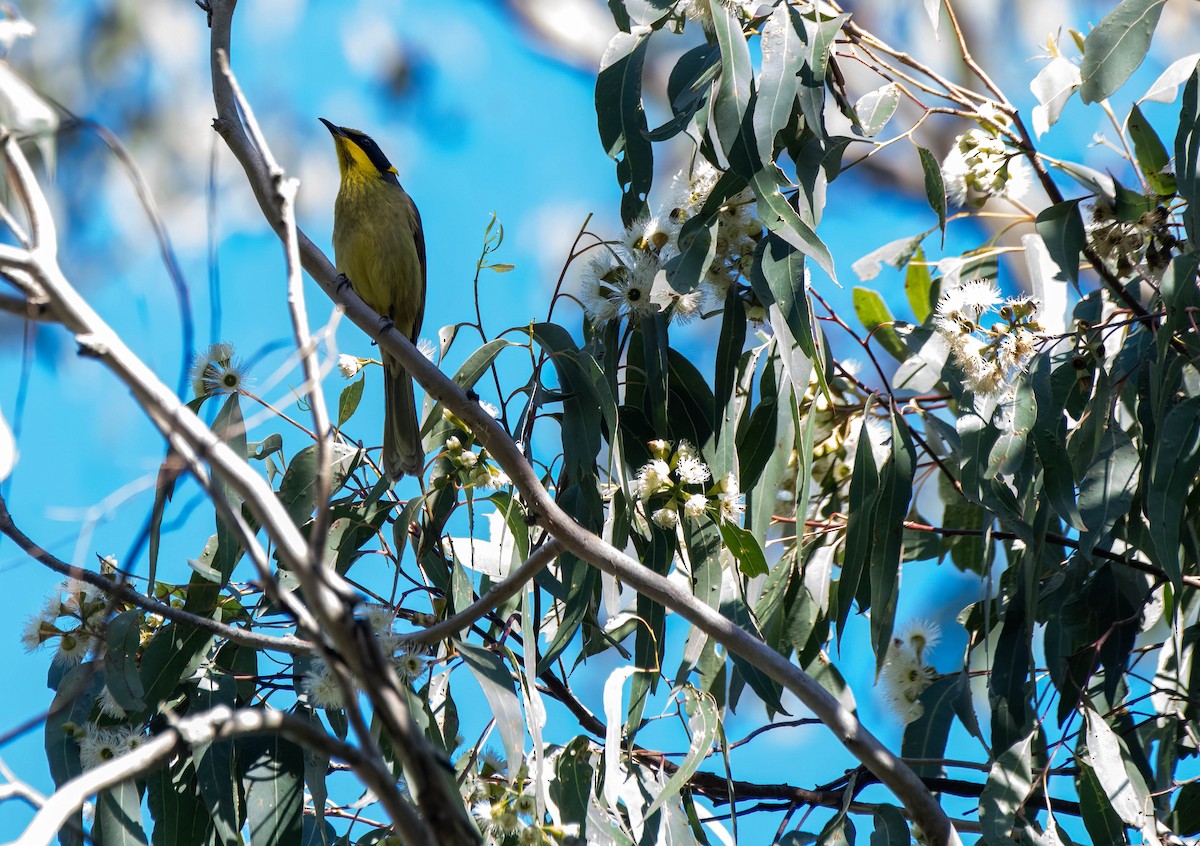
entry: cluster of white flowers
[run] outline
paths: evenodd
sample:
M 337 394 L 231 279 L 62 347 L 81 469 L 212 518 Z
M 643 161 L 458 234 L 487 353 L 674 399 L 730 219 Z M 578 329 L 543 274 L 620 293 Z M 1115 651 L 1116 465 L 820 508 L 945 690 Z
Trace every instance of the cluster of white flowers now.
M 471 775 L 465 793 L 471 812 L 485 837 L 487 844 L 514 843 L 524 846 L 540 846 L 560 842 L 565 832 L 559 827 L 547 823 L 537 815 L 536 787 L 529 778 L 528 763 L 522 762 L 512 780 L 501 778 L 507 768 L 503 758 L 489 747 L 479 757 L 478 772 Z
M 364 606 L 361 613 L 364 620 L 371 629 L 379 643 L 381 650 L 391 661 L 400 679 L 406 683 L 423 674 L 428 660 L 421 652 L 418 644 L 394 631 L 395 611 L 390 606 L 372 603 Z M 339 709 L 345 706 L 345 691 L 335 674 L 325 661 L 318 659 L 312 662 L 300 681 L 301 690 L 306 696 L 311 707 L 325 709 Z
M 1017 375 L 1023 372 L 1038 346 L 1038 334 L 1044 329 L 1037 320 L 1038 304 L 1036 300 L 1026 297 L 1004 301 L 991 280 L 972 280 L 943 291 L 936 308 L 934 326 L 947 340 L 953 359 L 963 372 L 966 384 L 973 393 L 980 396 L 997 396 L 1010 389 Z M 983 327 L 981 320 L 994 313 L 998 316 L 989 326 Z
M 80 734 L 76 738 L 80 752 L 80 762 L 84 770 L 93 769 L 120 755 L 138 748 L 145 741 L 144 728 L 125 725 L 112 727 L 100 727 L 89 722 L 80 730 Z
M 586 313 L 594 324 L 625 318 L 644 318 L 663 311 L 676 321 L 687 321 L 702 313 L 709 303 L 722 303 L 730 286 L 750 274 L 755 248 L 762 235 L 762 222 L 756 217 L 754 196 L 747 188 L 729 199 L 718 211 L 715 254 L 698 287 L 684 295 L 674 290 L 667 281 L 664 265 L 679 254 L 678 237 L 684 223 L 700 211 L 721 174 L 708 161 L 700 160 L 690 172 L 685 170 L 675 176 L 665 206 L 654 216 L 641 218 L 628 227 L 620 241 L 600 246 L 583 273 L 580 295 Z
M 677 528 L 681 516 L 694 521 L 708 513 L 710 506 L 714 506 L 722 519 L 736 522 L 744 510 L 737 478 L 733 473 L 729 474 L 715 486 L 707 488 L 713 473 L 690 443 L 682 440 L 673 452 L 669 441 L 659 439 L 649 443 L 653 459 L 641 467 L 633 485 L 633 494 L 646 505 L 653 499 L 659 507 L 651 512 L 650 519 L 657 525 L 667 530 Z
M 967 203 L 973 193 L 981 205 L 988 197 L 1003 197 L 1019 199 L 1029 191 L 1032 183 L 1031 168 L 1020 153 L 1007 147 L 998 127 L 1008 125 L 1008 118 L 994 108 L 988 108 L 986 104 L 980 110 L 981 126 L 958 136 L 942 163 L 942 175 L 948 199 L 954 205 L 960 206 Z
M 108 602 L 101 590 L 81 581 L 69 579 L 61 583 L 47 598 L 39 612 L 26 621 L 20 640 L 26 650 L 32 652 L 52 640 L 58 640 L 58 648 L 53 659 L 54 663 L 65 666 L 74 666 L 84 661 L 98 643 L 104 627 Z
M 501 468 L 491 460 L 486 450 L 481 448 L 476 451 L 467 446 L 455 435 L 446 440 L 444 455 L 452 464 L 459 484 L 463 486 L 491 490 L 499 489 L 511 484 L 511 480 Z
M 928 662 L 930 652 L 940 639 L 940 630 L 936 624 L 922 619 L 908 624 L 901 634 L 893 638 L 882 670 L 881 679 L 888 702 L 905 724 L 915 721 L 923 714 L 924 708 L 919 699 L 920 695 L 933 681 L 937 671 Z

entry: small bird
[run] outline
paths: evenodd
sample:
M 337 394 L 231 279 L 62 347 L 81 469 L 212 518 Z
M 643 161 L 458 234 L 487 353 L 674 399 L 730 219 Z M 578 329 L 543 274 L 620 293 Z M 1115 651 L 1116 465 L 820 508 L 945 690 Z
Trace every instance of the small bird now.
M 400 184 L 396 171 L 373 139 L 358 130 L 342 127 L 320 118 L 334 138 L 340 169 L 340 187 L 334 207 L 333 245 L 337 269 L 343 274 L 365 303 L 415 343 L 421 330 L 426 296 L 426 254 L 422 222 L 415 204 Z M 394 482 L 406 474 L 420 475 L 425 465 L 412 379 L 396 359 L 382 350 L 385 391 L 385 415 L 382 464 L 386 475 Z

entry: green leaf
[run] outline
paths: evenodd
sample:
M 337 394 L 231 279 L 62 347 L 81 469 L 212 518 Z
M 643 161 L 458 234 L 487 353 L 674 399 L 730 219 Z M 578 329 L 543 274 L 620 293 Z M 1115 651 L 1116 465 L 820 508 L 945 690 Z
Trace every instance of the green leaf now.
M 869 138 L 879 134 L 894 114 L 899 104 L 900 92 L 898 86 L 893 83 L 888 83 L 866 94 L 856 103 L 854 111 L 858 119 L 858 125 L 854 128 L 857 133 Z
M 79 757 L 79 745 L 73 734 L 68 734 L 65 728 L 69 723 L 79 727 L 88 722 L 96 698 L 103 689 L 104 677 L 95 664 L 88 662 L 69 669 L 61 680 L 45 719 L 44 746 L 50 773 L 56 786 L 61 786 L 82 772 Z
M 876 808 L 874 815 L 874 830 L 870 839 L 870 846 L 908 846 L 912 843 L 907 820 L 899 808 L 892 805 L 881 805 Z
M 1036 733 L 1019 741 L 999 756 L 993 764 L 980 797 L 979 816 L 984 839 L 988 842 L 998 844 L 1008 842 L 1017 814 L 1028 798 L 1033 788 L 1032 766 L 1032 748 Z
M 269 735 L 248 740 L 238 744 L 238 759 L 245 767 L 243 778 L 246 796 L 247 825 L 254 839 L 255 846 L 290 846 L 300 841 L 303 827 L 304 785 L 304 768 L 303 751 L 298 745 L 277 735 Z
M 492 365 L 501 351 L 510 346 L 514 346 L 513 342 L 503 339 L 497 338 L 482 345 L 467 358 L 452 378 L 457 385 L 465 390 L 473 387 Z M 422 435 L 426 436 L 442 423 L 444 405 L 438 400 L 426 417 L 421 428 Z
M 554 324 L 540 323 L 531 327 L 534 338 L 549 353 L 564 393 L 563 440 L 568 481 L 576 481 L 590 477 L 594 470 L 595 458 L 600 446 L 602 417 L 610 433 L 616 431 L 617 409 L 603 373 L 593 357 L 585 351 L 579 350 L 566 330 Z
M 807 49 L 799 75 L 801 83 L 799 98 L 807 127 L 821 139 L 825 138 L 824 112 L 827 75 L 831 48 L 843 25 L 850 16 L 847 12 L 831 18 L 817 21 L 809 29 L 806 25 Z
M 132 609 L 119 614 L 109 622 L 106 633 L 105 658 L 105 681 L 110 694 L 120 707 L 129 712 L 138 713 L 146 708 L 143 698 L 144 690 L 137 664 L 137 654 L 141 648 L 140 641 L 142 614 L 141 609 Z
M 1123 747 L 1117 734 L 1089 702 L 1081 708 L 1086 721 L 1086 755 L 1084 761 L 1094 772 L 1100 786 L 1117 816 L 1128 826 L 1154 834 L 1155 822 L 1153 814 L 1146 811 L 1154 807 L 1143 781 L 1130 757 L 1129 750 Z
M 456 648 L 463 658 L 465 664 L 481 687 L 502 738 L 509 772 L 514 778 L 523 759 L 525 727 L 518 693 L 506 663 L 495 653 L 471 644 L 456 641 Z
M 853 304 L 859 320 L 872 338 L 879 342 L 880 346 L 894 358 L 902 362 L 908 357 L 908 350 L 897 334 L 894 328 L 894 319 L 879 293 L 873 290 L 856 286 L 853 290 Z
M 142 825 L 141 795 L 136 783 L 130 779 L 99 792 L 95 801 L 95 817 L 91 833 L 93 842 L 107 846 L 145 846 L 148 841 Z
M 770 164 L 758 171 L 750 182 L 757 198 L 760 217 L 767 228 L 781 239 L 811 258 L 836 282 L 833 258 L 826 246 L 780 191 L 781 186 L 790 185 L 777 166 Z
M 185 624 L 171 623 L 159 629 L 144 652 L 141 661 L 141 674 L 146 706 L 153 711 L 163 700 L 167 699 L 181 682 L 191 677 L 203 661 L 215 639 L 214 635 Z
M 840 638 L 850 611 L 851 603 L 860 592 L 859 588 L 865 572 L 869 580 L 871 553 L 871 546 L 876 506 L 879 495 L 880 474 L 871 448 L 857 449 L 849 493 L 849 506 L 840 579 L 838 583 L 837 633 Z M 859 437 L 859 444 L 865 447 L 869 444 L 867 421 L 874 399 L 873 395 L 866 401 Z
M 215 832 L 222 843 L 235 843 L 245 818 L 244 796 L 240 788 L 234 756 L 234 741 L 221 740 L 216 742 L 193 746 L 193 758 L 199 792 L 212 819 Z M 237 684 L 232 675 L 206 673 L 201 683 L 194 686 L 189 695 L 197 711 L 207 710 L 220 705 L 235 707 L 237 698 Z
M 1200 467 L 1200 398 L 1192 397 L 1170 409 L 1157 431 L 1151 450 L 1151 465 L 1145 501 L 1146 514 L 1156 562 L 1168 575 L 1177 594 L 1182 589 L 1182 566 L 1180 554 L 1180 541 L 1184 508 L 1193 482 Z
M 153 846 L 186 846 L 209 843 L 214 834 L 212 822 L 207 809 L 201 800 L 193 763 L 189 758 L 176 758 L 170 765 L 157 769 L 146 777 L 147 791 L 146 804 L 155 823 L 152 836 Z
M 1175 176 L 1170 171 L 1170 155 L 1155 131 L 1145 118 L 1138 105 L 1134 104 L 1131 108 L 1126 124 L 1133 144 L 1135 158 L 1139 168 L 1154 193 L 1163 196 L 1173 195 L 1177 187 Z
M 667 94 L 674 116 L 661 126 L 647 133 L 647 138 L 654 142 L 661 142 L 677 135 L 707 103 L 709 90 L 720 69 L 720 49 L 715 45 L 704 43 L 686 52 L 680 57 L 672 71 L 667 86 Z
M 313 444 L 297 452 L 289 463 L 279 486 L 278 496 L 287 513 L 298 526 L 308 521 L 317 505 L 318 462 L 319 454 L 317 445 Z M 342 487 L 359 452 L 357 448 L 336 442 L 328 444 L 331 464 L 330 485 L 328 493 L 332 495 Z
M 1185 836 L 1194 836 L 1200 833 L 1200 783 L 1194 782 L 1184 783 L 1177 793 L 1169 824 L 1172 830 L 1177 834 Z
M 877 277 L 882 270 L 882 266 L 886 264 L 897 269 L 902 269 L 908 264 L 920 249 L 925 233 L 914 236 L 909 236 L 892 241 L 874 250 L 853 263 L 852 268 L 861 281 L 869 281 Z
M 1086 530 L 1080 534 L 1080 551 L 1087 554 L 1106 537 L 1121 517 L 1128 515 L 1138 483 L 1139 457 L 1136 444 L 1119 428 L 1111 427 L 1105 431 L 1099 452 L 1094 462 L 1084 475 L 1079 488 L 1078 507 Z
M 781 687 L 754 664 L 733 653 L 728 653 L 734 666 L 767 708 L 769 714 L 776 712 L 787 714 L 780 701 Z M 734 623 L 759 639 L 763 640 L 763 635 L 750 614 L 749 610 L 740 597 L 735 596 L 722 603 L 720 610 L 721 614 Z
M 778 306 L 793 337 L 803 353 L 811 359 L 817 359 L 816 343 L 812 325 L 811 310 L 807 292 L 803 253 L 775 234 L 769 232 L 767 237 L 758 243 L 752 273 L 752 280 L 757 294 L 765 287 L 771 297 L 765 298 L 760 293 L 760 298 L 768 308 L 773 304 Z
M 939 759 L 944 758 L 947 743 L 956 712 L 956 701 L 965 695 L 969 696 L 968 689 L 961 674 L 937 679 L 921 693 L 919 699 L 923 707 L 922 715 L 905 727 L 901 745 L 901 753 L 904 758 Z M 914 764 L 913 769 L 921 777 L 938 777 L 943 775 L 943 767 L 935 764 Z
M 1084 523 L 1078 509 L 1074 479 L 1070 458 L 1066 449 L 1066 423 L 1064 417 L 1064 407 L 1073 379 L 1069 365 L 1055 367 L 1050 355 L 1039 355 L 1030 366 L 1030 381 L 1038 410 L 1033 431 L 1033 440 L 1043 470 L 1045 490 L 1058 516 L 1074 528 L 1082 528 Z
M 739 570 L 749 578 L 767 574 L 768 569 L 763 551 L 757 539 L 749 532 L 728 521 L 721 521 L 719 527 L 723 541 L 730 552 L 739 563 Z
M 1166 0 L 1122 0 L 1118 7 L 1105 16 L 1086 38 L 1081 69 L 1082 83 L 1080 93 L 1084 103 L 1094 103 L 1108 98 L 1122 85 L 1143 61 L 1149 49 L 1152 37 Z
M 1079 763 L 1075 781 L 1080 803 L 1082 821 L 1094 844 L 1125 844 L 1129 842 L 1124 825 L 1113 809 L 1111 804 L 1093 769 L 1085 764 Z
M 744 304 L 735 286 L 730 286 L 725 305 L 716 353 L 716 367 L 714 379 L 714 399 L 717 410 L 725 410 L 734 394 L 737 376 L 737 367 L 747 335 L 747 327 Z
M 592 791 L 593 769 L 590 763 L 591 753 L 589 739 L 580 735 L 567 744 L 559 756 L 555 759 L 554 776 L 549 785 L 550 797 L 558 807 L 564 824 L 576 824 L 580 826 L 579 836 L 583 838 L 590 798 Z
M 942 245 L 944 246 L 945 233 L 947 214 L 947 198 L 940 164 L 931 151 L 923 147 L 917 147 L 922 168 L 926 197 L 931 209 L 937 214 L 939 227 L 942 237 Z
M 932 312 L 931 298 L 933 283 L 929 268 L 925 263 L 925 256 L 922 248 L 918 247 L 907 266 L 905 280 L 905 290 L 907 299 L 918 323 L 924 323 Z
M 1182 214 L 1189 242 L 1195 244 L 1200 236 L 1200 182 L 1197 165 L 1200 155 L 1200 69 L 1196 69 L 1190 76 L 1184 90 L 1179 123 L 1175 141 L 1175 167 L 1178 195 L 1188 203 Z
M 1062 202 L 1043 210 L 1036 219 L 1036 230 L 1042 238 L 1052 259 L 1066 275 L 1068 280 L 1073 282 L 1077 281 L 1080 261 L 1080 254 L 1086 244 L 1086 234 L 1079 208 L 1080 200 L 1076 199 Z
M 359 405 L 363 392 L 365 381 L 365 374 L 349 384 L 341 391 L 339 398 L 337 427 L 341 427 L 350 420 Z
M 916 460 L 915 450 L 907 426 L 894 409 L 891 415 L 891 453 L 881 469 L 878 495 L 871 540 L 871 609 L 870 628 L 877 659 L 877 673 L 882 670 L 892 635 L 899 588 L 899 574 L 903 543 L 903 522 L 908 512 L 911 499 Z M 859 449 L 871 449 L 868 442 L 860 442 Z
M 646 210 L 648 197 L 653 181 L 653 145 L 646 136 L 648 127 L 642 99 L 642 72 L 651 29 L 639 26 L 631 33 L 619 32 L 611 40 L 603 56 L 596 84 L 595 97 L 599 134 L 605 151 L 617 164 L 617 179 L 622 191 L 621 213 L 624 224 L 628 226 Z
M 720 727 L 720 717 L 715 699 L 709 694 L 699 692 L 689 684 L 684 690 L 684 710 L 688 715 L 688 732 L 691 738 L 688 750 L 678 767 L 644 814 L 647 819 L 669 802 L 675 801 L 684 786 L 711 751 Z
M 781 4 L 775 8 L 761 29 L 760 44 L 763 58 L 758 80 L 758 93 L 755 103 L 753 121 L 759 159 L 764 162 L 773 160 L 775 139 L 781 129 L 788 125 L 796 107 L 800 84 L 798 73 L 803 64 L 806 45 L 802 36 L 804 25 L 797 11 L 788 4 Z
M 713 30 L 721 51 L 721 72 L 712 106 L 713 121 L 720 145 L 732 170 L 746 177 L 758 169 L 757 153 L 748 149 L 744 125 L 753 95 L 753 72 L 748 44 L 737 18 L 731 9 L 719 4 L 710 7 Z
M 737 443 L 740 467 L 740 485 L 746 492 L 753 489 L 768 461 L 780 448 L 777 439 L 778 406 L 774 382 L 770 381 L 760 402 L 747 417 L 743 417 L 737 433 Z
M 1013 390 L 1011 419 L 1000 427 L 1000 434 L 991 450 L 983 477 L 990 480 L 1001 474 L 1010 475 L 1018 471 L 1025 454 L 1026 440 L 1036 421 L 1037 409 L 1033 393 L 1028 381 L 1021 379 Z

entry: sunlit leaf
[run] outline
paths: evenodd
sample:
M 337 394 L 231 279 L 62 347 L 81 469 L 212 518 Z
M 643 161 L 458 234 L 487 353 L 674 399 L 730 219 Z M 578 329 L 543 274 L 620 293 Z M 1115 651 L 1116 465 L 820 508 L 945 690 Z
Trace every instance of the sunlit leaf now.
M 1088 35 L 1084 45 L 1084 55 L 1081 70 L 1082 76 L 1081 97 L 1085 103 L 1099 102 L 1111 96 L 1141 64 L 1149 49 L 1152 37 L 1166 0 L 1123 0 L 1116 8 L 1107 14 Z
M 985 839 L 992 843 L 1003 843 L 1009 839 L 1017 814 L 1028 798 L 1033 787 L 1032 766 L 1032 748 L 1035 736 L 1031 734 L 998 756 L 990 771 L 980 798 L 980 821 Z
M 525 726 L 519 696 L 507 665 L 498 655 L 486 649 L 463 642 L 457 642 L 456 647 L 467 667 L 481 687 L 502 738 L 510 779 L 515 778 L 523 757 Z

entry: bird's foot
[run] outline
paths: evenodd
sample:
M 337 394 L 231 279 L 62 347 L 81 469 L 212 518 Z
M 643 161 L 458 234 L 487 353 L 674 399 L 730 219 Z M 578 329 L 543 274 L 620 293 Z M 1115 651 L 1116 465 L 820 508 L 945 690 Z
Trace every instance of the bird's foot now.
M 480 398 L 478 393 L 472 389 L 467 389 L 466 394 L 468 399 L 473 402 L 478 402 Z
M 380 319 L 380 323 L 381 331 L 389 331 L 395 327 L 395 323 L 390 317 L 382 316 Z
M 339 273 L 335 280 L 336 289 L 339 293 L 345 289 L 353 286 L 348 276 L 344 273 Z

